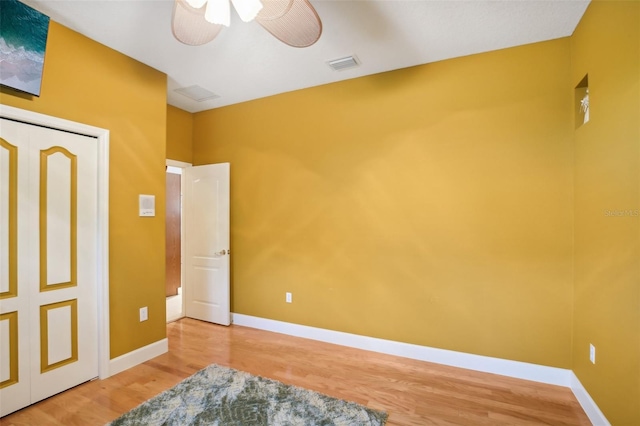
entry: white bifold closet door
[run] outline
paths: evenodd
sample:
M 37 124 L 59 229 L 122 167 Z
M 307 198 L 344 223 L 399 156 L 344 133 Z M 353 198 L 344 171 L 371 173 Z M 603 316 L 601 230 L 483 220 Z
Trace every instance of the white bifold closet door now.
M 0 118 L 0 415 L 5 415 L 98 376 L 97 267 L 98 230 L 97 225 L 97 170 L 98 150 L 96 138 L 50 129 Z

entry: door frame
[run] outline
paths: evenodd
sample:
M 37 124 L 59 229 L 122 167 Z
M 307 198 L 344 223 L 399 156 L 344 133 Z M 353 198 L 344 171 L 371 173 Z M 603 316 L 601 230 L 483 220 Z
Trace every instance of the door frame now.
M 96 275 L 97 291 L 98 321 L 98 371 L 100 379 L 107 379 L 110 375 L 109 369 L 110 361 L 109 292 L 109 203 L 109 130 L 21 109 L 0 104 L 0 117 L 53 129 L 86 135 L 97 139 L 98 153 L 98 218 L 97 277 Z
M 185 238 L 185 231 L 184 220 L 182 213 L 184 210 L 184 202 L 183 204 L 184 197 L 185 181 L 181 177 L 181 198 L 180 202 L 181 208 L 181 286 L 183 286 L 182 290 L 181 309 L 181 314 L 183 318 L 185 315 L 185 307 L 184 290 L 184 286 L 186 286 L 184 262 L 185 254 L 185 246 L 184 242 Z M 166 159 L 166 166 L 179 168 L 183 169 L 188 168 L 193 166 L 193 163 L 184 162 L 176 160 Z

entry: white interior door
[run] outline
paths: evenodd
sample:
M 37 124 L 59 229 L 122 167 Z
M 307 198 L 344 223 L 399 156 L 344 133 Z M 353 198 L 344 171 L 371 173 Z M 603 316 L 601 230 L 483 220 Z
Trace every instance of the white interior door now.
M 1 119 L 0 127 L 0 250 L 0 415 L 4 415 L 98 376 L 97 261 L 98 246 L 97 143 L 93 138 Z
M 230 256 L 229 252 L 230 242 L 229 198 L 230 192 L 230 163 L 208 165 L 185 168 L 183 175 L 184 182 L 185 260 L 185 283 L 183 292 L 186 316 L 223 325 L 230 325 Z

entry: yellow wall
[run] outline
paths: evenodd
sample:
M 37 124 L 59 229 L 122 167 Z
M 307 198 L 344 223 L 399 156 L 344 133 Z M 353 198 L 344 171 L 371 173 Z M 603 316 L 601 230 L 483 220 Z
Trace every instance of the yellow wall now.
M 572 257 L 572 92 L 568 89 L 570 78 L 570 40 L 563 39 L 441 62 L 327 85 L 195 114 L 193 164 L 231 162 L 232 268 L 233 312 L 440 348 L 566 368 L 571 366 Z M 293 304 L 285 304 L 286 291 L 293 292 Z
M 137 194 L 155 194 L 157 206 L 164 206 L 164 158 L 200 164 L 229 161 L 232 165 L 232 308 L 234 312 L 435 347 L 573 369 L 612 424 L 640 424 L 640 220 L 634 212 L 640 210 L 640 129 L 639 44 L 640 2 L 592 2 L 573 37 L 461 58 L 289 93 L 193 115 L 167 105 L 165 75 L 52 22 L 41 98 L 33 98 L 2 89 L 0 103 L 110 129 L 110 244 L 111 356 L 115 357 L 165 337 L 164 266 L 164 221 L 164 209 L 158 209 L 156 218 L 137 217 Z M 588 72 L 592 102 L 591 121 L 573 132 L 573 88 Z M 149 306 L 150 320 L 138 323 L 138 307 Z M 588 362 L 588 343 L 597 346 L 597 365 Z M 284 304 L 284 291 L 293 291 L 294 304 Z M 606 216 L 607 211 L 628 211 L 622 216 Z
M 572 38 L 572 85 L 576 86 L 588 72 L 590 99 L 590 121 L 575 131 L 575 300 L 573 342 L 573 370 L 613 425 L 640 425 L 640 216 L 640 29 L 640 2 L 592 2 Z M 596 346 L 596 365 L 589 363 L 589 343 Z
M 192 148 L 193 130 L 193 114 L 170 105 L 167 105 L 167 116 L 166 157 L 168 159 L 189 163 L 193 162 Z
M 47 48 L 41 97 L 33 98 L 2 89 L 0 103 L 91 125 L 110 130 L 109 210 L 110 304 L 111 356 L 115 357 L 161 339 L 165 337 L 164 259 L 164 209 L 158 209 L 155 218 L 138 218 L 138 194 L 155 194 L 157 206 L 164 206 L 165 165 L 166 76 L 159 72 L 91 40 L 56 23 L 51 21 Z M 149 320 L 141 324 L 138 319 L 138 309 L 143 306 L 149 306 Z

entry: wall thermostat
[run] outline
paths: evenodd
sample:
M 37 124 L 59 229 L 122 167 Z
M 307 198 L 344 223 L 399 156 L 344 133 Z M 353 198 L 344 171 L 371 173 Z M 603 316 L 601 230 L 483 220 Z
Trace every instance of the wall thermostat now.
M 155 216 L 155 195 L 145 195 L 141 194 L 139 197 L 139 216 L 144 217 L 150 217 Z

